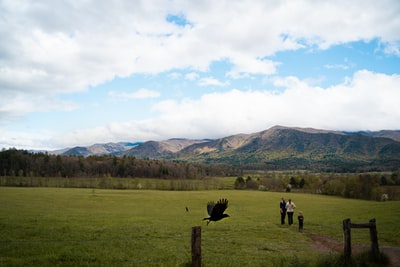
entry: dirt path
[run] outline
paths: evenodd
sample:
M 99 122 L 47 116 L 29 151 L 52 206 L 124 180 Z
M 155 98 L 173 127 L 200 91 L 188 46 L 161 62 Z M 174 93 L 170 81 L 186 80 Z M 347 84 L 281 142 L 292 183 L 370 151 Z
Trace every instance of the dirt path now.
M 313 250 L 323 253 L 331 253 L 335 252 L 339 253 L 343 252 L 343 244 L 329 237 L 310 233 L 308 236 L 313 240 Z M 386 254 L 390 259 L 390 267 L 400 267 L 400 247 L 384 246 L 380 246 L 380 250 Z M 364 245 L 352 245 L 352 253 L 359 253 L 369 249 L 369 247 Z

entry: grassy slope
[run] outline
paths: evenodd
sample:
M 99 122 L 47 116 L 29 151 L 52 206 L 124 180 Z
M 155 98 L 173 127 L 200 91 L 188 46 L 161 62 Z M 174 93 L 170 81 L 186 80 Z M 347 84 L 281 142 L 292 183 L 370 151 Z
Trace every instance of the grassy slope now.
M 378 231 L 379 244 L 400 246 L 399 216 L 400 202 L 373 202 L 316 195 L 247 191 L 222 190 L 214 191 L 150 191 L 37 188 L 0 188 L 0 266 L 70 266 L 74 265 L 97 266 L 175 266 L 190 262 L 190 238 L 192 226 L 202 225 L 202 241 L 203 263 L 207 266 L 223 265 L 228 266 L 284 266 L 286 262 L 294 257 L 315 259 L 316 254 L 312 249 L 310 240 L 307 233 L 315 233 L 332 237 L 342 243 L 342 219 L 351 218 L 353 222 L 365 222 L 372 218 L 376 218 Z M 278 203 L 282 196 L 291 197 L 305 217 L 305 230 L 303 234 L 297 231 L 297 223 L 291 227 L 279 225 Z M 206 214 L 205 204 L 210 200 L 216 200 L 221 197 L 226 197 L 231 202 L 227 212 L 231 217 L 207 226 L 201 220 Z M 367 229 L 353 229 L 352 236 L 354 242 L 369 243 L 369 234 Z M 190 212 L 185 212 L 185 206 L 189 207 Z

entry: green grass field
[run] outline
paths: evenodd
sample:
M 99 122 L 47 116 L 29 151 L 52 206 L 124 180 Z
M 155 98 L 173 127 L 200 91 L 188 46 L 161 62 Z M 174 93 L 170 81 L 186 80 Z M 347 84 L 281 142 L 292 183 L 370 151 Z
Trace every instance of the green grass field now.
M 399 215 L 400 201 L 377 202 L 347 199 L 318 195 L 253 191 L 224 190 L 200 191 L 111 190 L 87 189 L 33 188 L 22 188 L 0 187 L 0 266 L 184 266 L 191 262 L 191 227 L 202 225 L 202 261 L 204 266 L 284 266 L 297 261 L 314 261 L 321 255 L 313 249 L 309 234 L 313 233 L 330 237 L 342 243 L 342 219 L 351 218 L 352 222 L 365 222 L 376 217 L 379 245 L 387 245 L 400 246 Z M 279 201 L 282 196 L 292 199 L 297 206 L 297 211 L 302 211 L 305 217 L 304 232 L 299 234 L 296 221 L 291 227 L 280 225 L 279 210 Z M 202 218 L 206 217 L 206 202 L 223 197 L 230 199 L 227 212 L 231 217 L 216 223 L 211 222 L 208 227 Z M 365 229 L 353 229 L 352 234 L 353 243 L 369 243 L 369 232 Z M 184 208 L 189 207 L 189 213 Z

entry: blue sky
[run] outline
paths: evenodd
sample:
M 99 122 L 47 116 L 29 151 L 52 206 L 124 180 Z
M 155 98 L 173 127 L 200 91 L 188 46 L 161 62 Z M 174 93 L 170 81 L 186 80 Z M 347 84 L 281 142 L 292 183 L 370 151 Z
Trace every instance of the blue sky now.
M 0 148 L 43 149 L 49 150 L 107 142 L 161 140 L 178 137 L 195 138 L 215 138 L 241 133 L 253 133 L 278 125 L 350 131 L 367 130 L 400 130 L 400 2 L 396 0 L 372 1 L 222 1 L 128 1 L 40 1 L 3 0 L 0 4 Z

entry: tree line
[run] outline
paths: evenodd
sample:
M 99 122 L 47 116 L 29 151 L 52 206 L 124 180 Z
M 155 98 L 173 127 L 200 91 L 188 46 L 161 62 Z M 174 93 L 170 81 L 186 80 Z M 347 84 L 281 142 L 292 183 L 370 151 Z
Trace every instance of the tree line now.
M 269 191 L 302 192 L 339 196 L 350 198 L 381 201 L 381 200 L 396 200 L 400 199 L 400 171 L 394 172 L 366 173 L 322 173 L 300 172 L 266 172 L 255 177 L 250 175 L 246 177 L 241 176 L 237 177 L 234 186 L 235 189 L 255 189 Z
M 387 195 L 389 199 L 400 199 L 400 171 L 391 172 L 367 173 L 316 173 L 305 171 L 266 171 L 243 176 L 243 170 L 227 165 L 211 165 L 174 161 L 134 158 L 136 157 L 94 156 L 85 157 L 79 156 L 69 156 L 53 155 L 46 153 L 31 153 L 25 150 L 8 149 L 0 151 L 0 177 L 2 177 L 0 184 L 18 186 L 50 186 L 106 188 L 120 188 L 176 190 L 192 190 L 212 188 L 225 188 L 222 184 L 216 185 L 210 184 L 210 177 L 237 177 L 232 187 L 236 189 L 317 193 L 318 194 L 334 195 L 343 197 L 373 200 L 381 200 L 383 195 Z M 159 181 L 152 183 L 148 181 L 142 182 L 126 178 L 153 178 L 149 180 L 163 179 L 161 181 L 169 180 L 167 184 Z M 192 183 L 196 181 L 207 183 L 202 184 Z M 37 182 L 34 178 L 40 178 Z
M 0 176 L 27 177 L 66 177 L 70 178 L 77 177 L 126 177 L 176 179 L 199 179 L 204 177 L 227 176 L 234 176 L 240 173 L 238 169 L 234 167 L 226 165 L 209 165 L 192 163 L 177 161 L 171 161 L 148 159 L 143 159 L 126 156 L 122 157 L 110 156 L 91 156 L 87 157 L 54 155 L 46 153 L 31 153 L 25 150 L 10 149 L 6 150 L 3 149 L 0 153 Z

